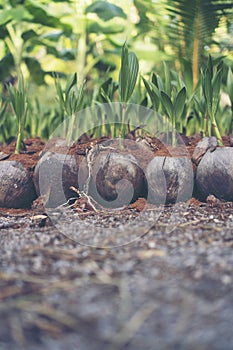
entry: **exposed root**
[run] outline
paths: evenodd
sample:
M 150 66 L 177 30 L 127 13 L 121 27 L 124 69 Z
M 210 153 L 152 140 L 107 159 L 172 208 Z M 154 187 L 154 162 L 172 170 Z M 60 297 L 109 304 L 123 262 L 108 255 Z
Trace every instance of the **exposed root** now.
M 91 208 L 96 212 L 98 212 L 97 208 L 95 207 L 99 206 L 97 202 L 95 201 L 94 200 L 91 196 L 85 193 L 85 192 L 75 188 L 76 187 L 72 186 L 69 188 L 78 194 L 80 198 L 86 198 L 87 201 Z

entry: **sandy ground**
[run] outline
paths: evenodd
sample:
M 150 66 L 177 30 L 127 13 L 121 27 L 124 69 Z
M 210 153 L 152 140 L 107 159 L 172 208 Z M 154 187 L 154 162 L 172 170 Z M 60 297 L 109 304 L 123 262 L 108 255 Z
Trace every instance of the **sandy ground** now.
M 123 215 L 105 217 L 97 214 L 82 220 L 87 223 L 94 222 L 98 230 L 96 237 L 102 233 L 101 241 L 105 246 L 114 244 L 114 238 L 110 236 L 112 228 L 119 233 L 119 237 L 143 236 L 130 244 L 115 248 L 95 248 L 76 243 L 62 233 L 47 220 L 45 226 L 43 220 L 30 211 L 10 213 L 1 212 L 0 220 L 0 349 L 47 350 L 60 349 L 97 350 L 101 349 L 112 350 L 120 349 L 135 350 L 161 350 L 165 349 L 178 350 L 233 350 L 233 203 L 220 204 L 213 206 L 205 204 L 201 206 L 178 204 L 174 207 L 159 208 L 161 216 L 153 223 L 140 227 L 138 234 L 133 211 L 127 218 Z M 80 228 L 80 240 L 85 243 L 96 242 L 88 223 Z M 144 212 L 146 224 L 151 221 L 151 211 Z

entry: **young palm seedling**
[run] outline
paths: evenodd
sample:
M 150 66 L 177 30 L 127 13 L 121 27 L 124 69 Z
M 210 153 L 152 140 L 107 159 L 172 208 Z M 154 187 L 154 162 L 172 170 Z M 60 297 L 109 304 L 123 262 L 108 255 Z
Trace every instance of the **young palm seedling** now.
M 222 67 L 223 63 L 221 61 L 217 68 L 213 67 L 213 62 L 211 56 L 209 57 L 206 69 L 202 73 L 202 88 L 205 100 L 206 106 L 206 113 L 204 117 L 204 136 L 208 135 L 210 129 L 210 133 L 213 132 L 214 136 L 216 136 L 219 145 L 223 145 L 221 136 L 216 120 L 216 114 L 219 106 L 220 98 L 220 91 L 222 76 Z
M 76 113 L 82 109 L 84 105 L 84 100 L 85 82 L 81 83 L 81 84 L 78 88 L 77 84 L 77 73 L 73 73 L 67 80 L 66 85 L 64 91 L 63 90 L 60 81 L 56 76 L 55 83 L 56 89 L 61 108 L 63 112 L 65 117 L 71 117 L 68 124 L 67 139 L 67 143 L 70 144 L 72 137 L 76 115 Z
M 96 103 L 99 105 L 103 103 L 106 104 L 104 108 L 106 113 L 102 114 L 102 135 L 109 132 L 113 138 L 118 136 L 124 138 L 128 130 L 126 115 L 128 111 L 127 104 L 132 96 L 137 82 L 139 67 L 138 59 L 134 52 L 129 52 L 128 48 L 126 43 L 122 46 L 121 57 L 121 66 L 119 74 L 118 83 L 113 82 L 112 78 L 108 78 L 100 87 L 98 97 Z M 112 103 L 114 100 L 115 94 L 118 89 L 119 95 L 119 99 L 121 103 L 118 112 L 116 105 L 114 107 Z M 105 120 L 110 120 L 110 124 L 105 124 Z M 110 126 L 110 130 L 105 129 Z
M 182 126 L 182 116 L 184 109 L 186 101 L 186 88 L 181 80 L 177 81 L 176 87 L 171 84 L 171 75 L 165 63 L 164 67 L 165 79 L 163 83 L 162 79 L 157 75 L 153 74 L 151 81 L 147 81 L 143 78 L 144 84 L 152 102 L 153 110 L 160 111 L 165 114 L 171 124 L 172 130 L 172 145 L 174 146 L 176 142 L 176 128 L 180 123 Z
M 138 76 L 139 66 L 137 57 L 134 52 L 129 52 L 126 42 L 122 47 L 121 60 L 121 66 L 119 76 L 119 89 L 120 99 L 122 103 L 122 108 L 121 125 L 120 136 L 123 137 L 127 131 L 125 124 L 126 104 L 130 99 L 134 91 Z
M 226 91 L 230 99 L 231 105 L 231 122 L 230 131 L 232 134 L 233 130 L 233 73 L 231 68 L 229 66 L 228 71 L 227 78 Z
M 28 108 L 27 94 L 22 73 L 19 74 L 18 87 L 12 86 L 14 85 L 9 85 L 8 89 L 10 102 L 12 106 L 17 122 L 17 130 L 18 128 L 16 142 L 15 153 L 19 153 L 22 149 L 23 143 L 23 135 L 25 127 L 26 119 Z
M 6 119 L 7 106 L 8 104 L 7 102 L 3 103 L 3 101 L 1 101 L 0 106 L 0 131 L 3 135 L 3 139 L 4 141 L 6 140 L 4 133 L 4 127 L 3 127 L 5 123 Z
M 201 135 L 204 137 L 206 134 L 206 119 L 202 117 L 206 115 L 206 104 L 201 85 L 201 81 L 199 80 L 195 89 L 195 91 L 193 94 L 192 106 L 193 118 L 192 124 L 193 130 L 193 134 L 201 132 Z
M 100 107 L 100 111 L 102 108 L 104 103 L 104 109 L 101 114 L 101 127 L 99 128 L 96 136 L 99 137 L 110 134 L 114 139 L 117 135 L 118 131 L 116 125 L 120 125 L 118 120 L 116 120 L 116 115 L 115 109 L 112 103 L 114 100 L 114 96 L 116 92 L 118 89 L 118 83 L 114 82 L 112 78 L 108 77 L 101 85 L 99 89 L 99 94 L 98 92 L 96 104 Z
M 170 121 L 171 122 L 172 130 L 172 145 L 175 146 L 176 142 L 176 126 L 177 122 L 181 117 L 184 109 L 186 98 L 186 88 L 184 85 L 173 98 L 173 101 L 172 98 L 164 91 L 160 91 L 161 97 L 161 102 L 165 111 L 166 115 Z

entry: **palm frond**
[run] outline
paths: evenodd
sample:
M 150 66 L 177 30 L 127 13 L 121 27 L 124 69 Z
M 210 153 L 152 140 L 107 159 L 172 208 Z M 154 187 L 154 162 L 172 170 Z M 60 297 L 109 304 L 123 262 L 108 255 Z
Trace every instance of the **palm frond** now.
M 233 6 L 231 0 L 194 0 L 191 2 L 188 0 L 167 0 L 167 10 L 171 19 L 169 26 L 169 36 L 173 43 L 177 47 L 179 58 L 192 59 L 194 78 L 193 76 L 194 85 L 197 83 L 198 65 L 199 58 L 203 52 L 205 45 L 209 45 L 213 40 L 213 34 L 218 26 L 222 16 L 233 13 Z

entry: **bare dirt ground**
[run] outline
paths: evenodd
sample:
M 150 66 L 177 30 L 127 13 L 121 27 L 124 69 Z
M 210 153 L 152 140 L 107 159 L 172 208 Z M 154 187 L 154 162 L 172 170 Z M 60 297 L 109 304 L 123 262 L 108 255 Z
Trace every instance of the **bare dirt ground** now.
M 0 349 L 47 350 L 60 349 L 97 350 L 101 349 L 112 350 L 161 350 L 165 349 L 178 350 L 233 350 L 233 203 L 195 204 L 191 204 L 184 209 L 184 203 L 175 206 L 163 207 L 161 216 L 141 238 L 130 244 L 112 249 L 99 249 L 81 245 L 64 236 L 48 220 L 36 219 L 33 211 L 10 210 L 1 210 L 0 223 Z M 108 217 L 108 221 L 124 224 L 126 218 L 122 215 L 114 218 Z M 171 211 L 174 218 L 182 211 L 182 220 L 172 224 L 171 219 Z M 88 226 L 81 234 L 89 236 Z

